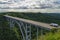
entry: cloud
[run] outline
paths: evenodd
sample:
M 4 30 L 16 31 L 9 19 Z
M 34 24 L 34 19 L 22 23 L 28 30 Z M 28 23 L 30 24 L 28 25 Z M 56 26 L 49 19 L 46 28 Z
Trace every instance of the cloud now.
M 0 4 L 4 6 L 2 6 L 0 6 L 0 8 L 3 7 L 4 8 L 8 7 L 9 8 L 26 8 L 30 9 L 39 8 L 37 9 L 41 8 L 39 9 L 51 8 L 60 8 L 60 0 L 0 0 Z M 4 5 L 9 5 L 7 6 Z

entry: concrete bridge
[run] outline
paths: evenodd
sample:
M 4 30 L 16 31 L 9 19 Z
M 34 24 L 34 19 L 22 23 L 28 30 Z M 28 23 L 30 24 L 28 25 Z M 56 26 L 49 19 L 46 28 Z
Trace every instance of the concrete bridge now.
M 41 28 L 41 32 L 43 32 L 43 30 L 42 29 L 44 28 L 44 29 L 46 29 L 46 30 L 50 30 L 56 27 L 53 27 L 46 23 L 42 23 L 42 22 L 36 22 L 37 21 L 27 20 L 27 19 L 18 18 L 18 17 L 12 17 L 12 16 L 4 15 L 5 18 L 6 18 L 6 20 L 9 22 L 10 25 L 10 28 L 13 28 L 15 24 L 14 23 L 16 23 L 19 26 L 19 29 L 20 29 L 22 36 L 22 40 L 31 40 L 31 36 L 32 34 L 31 33 L 32 30 L 31 30 L 32 25 L 33 27 L 36 27 L 36 29 L 37 31 L 36 31 L 36 37 L 37 37 L 37 39 L 36 40 L 38 40 L 38 33 L 39 33 L 39 31 L 38 32 L 39 28 Z M 44 35 L 41 33 L 41 35 Z M 25 34 L 24 34 L 25 31 Z M 23 29 L 22 28 L 23 27 Z M 25 30 L 23 31 L 23 30 Z M 34 25 L 34 26 L 33 25 Z

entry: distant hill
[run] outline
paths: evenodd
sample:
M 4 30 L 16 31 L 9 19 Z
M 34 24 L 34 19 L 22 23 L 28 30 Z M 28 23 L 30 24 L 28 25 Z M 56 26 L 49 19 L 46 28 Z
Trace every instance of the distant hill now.
M 60 17 L 60 13 L 44 13 L 50 16 L 58 17 L 59 18 Z
M 51 22 L 60 24 L 59 21 L 60 23 L 60 15 L 59 17 L 60 14 L 58 13 L 36 13 L 28 12 L 24 13 L 20 12 L 22 13 L 16 12 L 10 12 L 7 14 L 15 17 L 18 17 L 27 19 L 37 21 L 48 23 L 53 23 Z

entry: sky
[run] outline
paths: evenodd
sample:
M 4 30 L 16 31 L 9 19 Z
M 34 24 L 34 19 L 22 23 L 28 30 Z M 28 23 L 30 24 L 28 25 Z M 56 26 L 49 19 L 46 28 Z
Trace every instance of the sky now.
M 36 8 L 37 10 L 35 11 L 43 12 L 56 12 L 60 13 L 60 0 L 0 0 L 0 12 L 7 11 L 22 11 L 20 10 L 24 11 L 22 10 L 23 8 L 25 12 L 26 9 L 30 9 L 30 10 L 28 10 L 26 11 L 31 11 L 32 8 L 33 10 L 34 8 L 34 12 Z M 41 10 L 42 10 L 43 11 L 41 11 Z

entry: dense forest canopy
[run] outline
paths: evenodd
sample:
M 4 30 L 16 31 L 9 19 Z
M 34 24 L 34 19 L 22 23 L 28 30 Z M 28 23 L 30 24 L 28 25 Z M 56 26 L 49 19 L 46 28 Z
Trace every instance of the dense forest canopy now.
M 31 20 L 43 22 L 48 23 L 56 23 L 60 24 L 59 21 L 60 23 L 60 13 L 48 13 L 50 14 L 46 13 L 20 13 L 14 12 L 16 13 L 9 13 L 7 14 L 13 16 L 23 18 Z
M 60 25 L 60 14 L 58 13 L 48 13 L 50 14 L 46 13 L 35 13 L 29 12 L 31 13 L 26 13 L 20 12 L 22 13 L 18 12 L 7 12 L 5 13 L 0 13 L 0 40 L 21 40 L 21 33 L 19 32 L 19 28 L 16 28 L 15 26 L 14 30 L 10 30 L 9 23 L 8 25 L 7 19 L 6 21 L 3 15 L 8 15 L 21 18 L 32 20 L 42 22 L 49 23 L 53 23 L 51 22 L 56 23 Z M 34 33 L 36 32 L 34 31 L 33 31 Z M 35 37 L 34 35 L 33 38 Z M 33 28 L 32 27 L 32 29 L 33 29 Z M 35 28 L 34 27 L 34 29 L 35 29 Z M 32 32 L 32 34 L 33 34 L 33 33 Z

